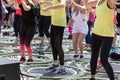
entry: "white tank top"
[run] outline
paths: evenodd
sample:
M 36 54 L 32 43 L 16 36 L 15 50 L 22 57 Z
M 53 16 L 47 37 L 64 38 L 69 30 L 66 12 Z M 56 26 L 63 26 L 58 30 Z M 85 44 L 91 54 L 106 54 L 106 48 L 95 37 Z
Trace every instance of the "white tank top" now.
M 79 10 L 79 12 L 77 16 L 75 11 L 72 16 L 73 21 L 74 19 L 73 28 L 85 28 L 89 26 L 86 26 L 87 22 L 87 14 L 81 14 Z

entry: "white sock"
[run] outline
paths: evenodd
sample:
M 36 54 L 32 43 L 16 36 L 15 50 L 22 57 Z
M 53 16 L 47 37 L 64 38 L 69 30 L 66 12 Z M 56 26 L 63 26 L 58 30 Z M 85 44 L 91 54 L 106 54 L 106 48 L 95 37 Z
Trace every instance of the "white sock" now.
M 58 65 L 58 63 L 56 62 L 52 63 L 55 65 Z
M 75 55 L 80 55 L 77 53 L 75 53 Z
M 82 55 L 84 55 L 80 53 L 80 57 Z
M 64 69 L 65 67 L 64 66 L 60 66 L 60 69 Z

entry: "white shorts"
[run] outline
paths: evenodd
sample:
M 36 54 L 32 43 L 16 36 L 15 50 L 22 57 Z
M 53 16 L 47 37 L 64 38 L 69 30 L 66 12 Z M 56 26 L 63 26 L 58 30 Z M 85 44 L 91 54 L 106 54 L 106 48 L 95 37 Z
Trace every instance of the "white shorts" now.
M 73 33 L 83 33 L 87 35 L 88 31 L 88 25 L 87 24 L 83 24 L 85 25 L 73 26 L 72 34 Z

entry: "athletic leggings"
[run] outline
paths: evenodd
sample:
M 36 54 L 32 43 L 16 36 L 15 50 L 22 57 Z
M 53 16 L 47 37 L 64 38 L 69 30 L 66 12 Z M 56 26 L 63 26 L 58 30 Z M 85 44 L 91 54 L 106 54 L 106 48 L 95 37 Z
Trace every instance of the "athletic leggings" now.
M 13 27 L 14 27 L 15 36 L 18 37 L 20 33 L 20 28 L 22 24 L 22 16 L 18 15 L 15 14 Z
M 114 80 L 114 75 L 113 70 L 109 62 L 108 63 L 109 52 L 112 44 L 113 38 L 114 37 L 105 37 L 99 36 L 95 34 L 92 34 L 92 52 L 90 64 L 91 70 L 91 74 L 94 75 L 95 75 L 96 71 L 98 56 L 101 56 L 100 57 L 100 58 L 102 65 L 106 71 L 110 79 L 110 80 Z M 100 55 L 99 55 L 99 51 L 101 47 L 101 50 Z
M 40 16 L 39 23 L 39 33 L 40 37 L 43 37 L 44 36 L 44 32 L 46 36 L 48 39 L 50 36 L 49 27 L 50 29 L 51 21 L 51 16 Z
M 23 25 L 20 31 L 20 49 L 21 51 L 25 51 L 25 46 L 26 48 L 28 52 L 28 53 L 32 53 L 32 50 L 30 45 L 34 35 L 35 27 L 36 26 L 27 26 L 27 27 Z
M 62 47 L 62 42 L 64 30 L 64 27 L 57 26 L 53 26 L 52 24 L 51 29 L 51 42 L 52 50 L 53 58 L 54 60 L 58 60 L 58 55 L 59 57 L 60 65 L 64 65 L 64 53 Z

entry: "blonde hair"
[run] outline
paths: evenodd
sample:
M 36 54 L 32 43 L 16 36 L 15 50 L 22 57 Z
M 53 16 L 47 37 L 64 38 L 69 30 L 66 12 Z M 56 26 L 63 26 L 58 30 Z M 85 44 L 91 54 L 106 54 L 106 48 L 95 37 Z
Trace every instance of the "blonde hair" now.
M 76 12 L 76 17 L 78 15 L 79 11 L 78 7 L 74 6 L 73 11 L 73 13 Z M 81 5 L 81 2 L 83 1 L 79 0 L 75 0 L 75 3 Z

